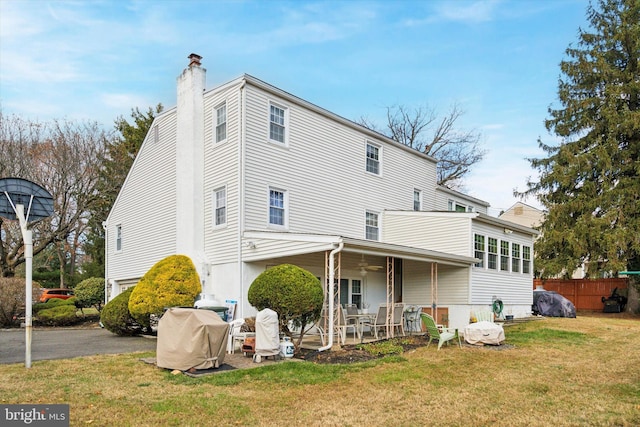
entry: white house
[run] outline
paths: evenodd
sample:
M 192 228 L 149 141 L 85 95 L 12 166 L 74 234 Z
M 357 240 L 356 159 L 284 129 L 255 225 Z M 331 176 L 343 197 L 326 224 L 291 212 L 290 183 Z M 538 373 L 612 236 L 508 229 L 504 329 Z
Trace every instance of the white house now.
M 437 308 L 453 328 L 468 324 L 471 309 L 489 308 L 494 298 L 502 299 L 506 311 L 517 316 L 529 315 L 532 302 L 532 248 L 536 230 L 488 216 L 488 203 L 436 185 L 436 160 L 246 74 L 213 89 L 205 90 L 205 72 L 198 55 L 191 54 L 189 67 L 177 78 L 177 106 L 156 117 L 106 222 L 107 281 L 111 298 L 136 283 L 155 262 L 174 253 L 191 256 L 202 280 L 203 291 L 221 300 L 238 300 L 237 317 L 256 314 L 245 298 L 250 284 L 265 268 L 283 263 L 296 264 L 316 274 L 326 285 L 328 296 L 333 290 L 335 302 L 376 306 L 384 302 L 400 302 L 428 309 Z

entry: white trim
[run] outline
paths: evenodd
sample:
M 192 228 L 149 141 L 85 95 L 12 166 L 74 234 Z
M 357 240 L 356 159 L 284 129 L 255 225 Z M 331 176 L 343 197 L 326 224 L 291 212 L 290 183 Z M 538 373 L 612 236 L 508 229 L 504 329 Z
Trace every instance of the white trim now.
M 115 225 L 115 232 L 114 249 L 114 253 L 120 253 L 123 251 L 122 230 L 122 224 L 120 223 Z
M 372 210 L 366 209 L 364 218 L 365 222 L 365 226 L 364 239 L 370 241 L 381 241 L 382 227 L 382 216 L 380 212 Z M 375 215 L 377 224 L 376 226 L 377 230 L 377 239 L 370 239 L 367 234 L 367 229 L 368 225 L 367 220 L 367 214 Z
M 226 99 L 216 105 L 213 109 L 213 143 L 216 144 L 221 144 L 227 141 L 228 133 L 228 118 L 227 101 Z M 217 129 L 219 125 L 218 122 L 218 111 L 224 107 L 225 111 L 224 119 L 225 133 L 224 138 L 218 141 Z
M 368 174 L 379 177 L 382 177 L 383 173 L 383 147 L 381 144 L 365 138 L 364 154 L 365 152 L 365 172 Z M 368 153 L 368 147 L 371 146 L 377 149 L 377 156 L 378 158 L 374 160 L 377 161 L 377 169 L 378 169 L 377 173 L 369 170 L 368 164 L 369 160 Z
M 289 226 L 289 191 L 278 186 L 273 186 L 269 185 L 267 193 L 267 228 L 270 229 L 284 230 L 288 230 Z M 271 223 L 271 191 L 282 193 L 283 195 L 283 224 L 275 224 Z
M 211 193 L 212 195 L 212 225 L 214 229 L 219 229 L 227 227 L 228 211 L 229 213 L 228 204 L 228 193 L 226 184 L 213 189 Z M 220 190 L 224 191 L 224 207 L 225 211 L 224 222 L 217 224 L 217 209 L 219 208 L 217 205 L 217 194 Z
M 285 147 L 289 147 L 289 135 L 290 131 L 289 114 L 289 108 L 281 103 L 269 99 L 269 107 L 267 113 L 267 124 L 268 122 L 267 131 L 267 141 L 278 146 Z M 271 118 L 271 108 L 274 107 L 283 111 L 283 124 L 275 124 L 283 127 L 283 141 L 271 138 L 271 127 L 272 123 Z

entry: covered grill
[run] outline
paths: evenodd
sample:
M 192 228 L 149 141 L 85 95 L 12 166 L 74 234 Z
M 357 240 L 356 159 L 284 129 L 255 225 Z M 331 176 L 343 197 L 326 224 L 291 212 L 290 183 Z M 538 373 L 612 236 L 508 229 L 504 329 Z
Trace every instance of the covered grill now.
M 225 322 L 214 311 L 175 307 L 167 310 L 163 315 L 158 324 L 157 347 L 157 367 L 182 370 L 218 368 L 224 361 L 226 350 L 229 324 Z

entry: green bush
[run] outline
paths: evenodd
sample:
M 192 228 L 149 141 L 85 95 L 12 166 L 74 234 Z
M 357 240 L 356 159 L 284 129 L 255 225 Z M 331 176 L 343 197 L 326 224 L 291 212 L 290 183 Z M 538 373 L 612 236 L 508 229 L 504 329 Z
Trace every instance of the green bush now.
M 59 304 L 50 308 L 41 309 L 37 314 L 37 320 L 44 325 L 55 326 L 64 326 L 71 325 L 77 322 L 78 318 L 76 315 L 77 310 L 74 304 Z
M 44 303 L 38 303 L 33 305 L 32 310 L 34 315 L 39 313 L 40 311 L 49 309 L 60 306 L 72 306 L 76 309 L 76 297 L 72 297 L 68 299 L 53 298 Z
M 10 327 L 19 326 L 23 316 L 25 315 L 26 291 L 25 279 L 16 277 L 10 278 L 4 278 L 0 277 L 0 327 Z M 32 302 L 37 300 L 40 287 L 38 283 L 33 282 Z
M 313 274 L 306 270 L 290 264 L 284 264 L 270 268 L 260 274 L 253 282 L 248 291 L 248 302 L 259 310 L 266 308 L 274 310 L 278 315 L 281 331 L 291 338 L 297 352 L 303 337 L 306 326 L 312 324 L 319 319 L 323 304 L 324 296 L 323 288 L 320 282 Z M 290 322 L 294 327 L 299 328 L 301 332 L 295 341 L 288 326 Z
M 107 303 L 101 311 L 100 322 L 106 329 L 115 334 L 122 336 L 127 336 L 136 335 L 142 332 L 142 327 L 131 315 L 128 308 L 130 297 L 135 287 L 126 290 Z
M 135 287 L 129 301 L 129 311 L 136 321 L 145 327 L 150 327 L 150 314 L 161 316 L 165 308 L 179 306 L 193 306 L 196 297 L 201 291 L 201 286 L 198 274 L 190 258 L 183 255 L 172 255 L 158 262 L 144 275 Z
M 93 306 L 100 312 L 104 303 L 105 295 L 105 283 L 103 278 L 90 278 L 84 280 L 77 285 L 74 289 L 75 298 L 76 298 L 79 306 L 84 308 Z

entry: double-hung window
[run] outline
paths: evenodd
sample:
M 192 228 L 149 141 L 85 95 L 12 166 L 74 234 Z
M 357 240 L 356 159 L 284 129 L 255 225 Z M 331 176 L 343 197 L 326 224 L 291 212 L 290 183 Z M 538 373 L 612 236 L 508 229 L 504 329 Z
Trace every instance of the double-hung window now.
M 286 144 L 287 110 L 288 109 L 272 104 L 270 106 L 270 118 L 269 139 L 279 143 Z
M 214 226 L 220 226 L 226 224 L 226 187 L 222 187 L 215 190 L 213 199 L 214 205 Z
M 279 226 L 286 226 L 286 215 L 287 195 L 286 191 L 270 188 L 269 193 L 269 224 Z
M 500 244 L 500 270 L 503 271 L 509 271 L 509 242 L 507 241 L 501 241 Z
M 216 113 L 215 111 L 216 116 L 215 137 L 216 143 L 226 140 L 226 124 L 227 120 L 226 115 L 226 103 L 223 104 L 216 108 Z
M 520 244 L 512 243 L 512 272 L 516 273 L 520 272 Z
M 522 263 L 522 273 L 526 274 L 530 274 L 531 272 L 531 248 L 528 246 L 523 246 L 522 249 L 523 260 Z
M 414 189 L 413 196 L 413 210 L 416 211 L 420 211 L 421 209 L 422 193 L 419 189 Z
M 372 143 L 368 142 L 366 144 L 366 171 L 372 173 L 376 175 L 380 175 L 380 147 Z
M 490 237 L 488 239 L 488 261 L 487 263 L 488 269 L 497 270 L 498 243 L 498 239 Z
M 475 267 L 484 267 L 485 245 L 485 236 L 477 234 L 475 234 L 474 239 L 474 254 L 475 258 L 481 260 L 475 264 Z
M 122 226 L 117 224 L 116 229 L 116 237 L 115 248 L 116 252 L 118 252 L 122 250 Z
M 378 213 L 367 211 L 366 214 L 366 225 L 365 238 L 368 240 L 372 240 L 379 241 L 379 217 Z

